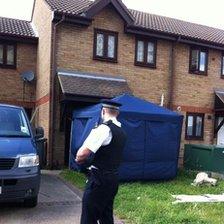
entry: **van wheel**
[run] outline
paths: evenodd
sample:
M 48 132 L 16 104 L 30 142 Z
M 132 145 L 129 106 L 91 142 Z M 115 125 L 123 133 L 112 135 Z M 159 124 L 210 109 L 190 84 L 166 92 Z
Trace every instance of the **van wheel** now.
M 37 206 L 38 198 L 37 196 L 32 198 L 26 199 L 24 201 L 24 207 L 32 208 Z

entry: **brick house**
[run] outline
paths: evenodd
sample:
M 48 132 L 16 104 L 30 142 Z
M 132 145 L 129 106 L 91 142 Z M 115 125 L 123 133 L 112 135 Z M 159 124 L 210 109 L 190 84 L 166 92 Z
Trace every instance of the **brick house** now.
M 224 137 L 223 122 L 224 112 L 224 31 L 209 27 L 129 9 L 119 0 L 36 0 L 33 9 L 31 22 L 4 18 L 0 18 L 0 82 L 2 87 L 8 87 L 0 89 L 0 102 L 16 104 L 24 106 L 29 113 L 35 113 L 35 124 L 44 127 L 46 137 L 48 138 L 47 159 L 49 166 L 62 166 L 68 163 L 70 137 L 71 115 L 74 109 L 93 104 L 104 98 L 111 98 L 117 95 L 127 92 L 164 106 L 181 113 L 185 116 L 180 157 L 180 163 L 182 160 L 184 143 L 190 143 L 221 144 Z M 35 72 L 35 82 L 25 83 L 21 78 L 21 73 L 30 70 Z

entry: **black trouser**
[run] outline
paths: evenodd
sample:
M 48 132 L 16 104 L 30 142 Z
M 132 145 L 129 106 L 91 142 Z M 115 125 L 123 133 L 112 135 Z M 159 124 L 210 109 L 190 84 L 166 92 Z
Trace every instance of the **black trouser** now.
M 114 224 L 113 213 L 113 202 L 118 190 L 118 176 L 116 172 L 105 172 L 93 169 L 88 180 L 83 197 L 81 224 L 98 224 L 97 220 L 101 224 Z

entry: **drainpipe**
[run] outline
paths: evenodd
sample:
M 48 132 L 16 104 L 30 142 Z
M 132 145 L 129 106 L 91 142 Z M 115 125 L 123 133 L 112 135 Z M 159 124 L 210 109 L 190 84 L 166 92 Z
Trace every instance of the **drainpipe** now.
M 59 21 L 53 25 L 52 39 L 51 52 L 51 68 L 50 87 L 50 118 L 49 137 L 49 148 L 48 152 L 49 164 L 51 170 L 53 167 L 53 143 L 54 125 L 54 116 L 55 108 L 54 104 L 55 96 L 55 82 L 56 66 L 56 38 L 57 26 L 62 23 L 65 19 L 65 15 L 63 15 L 60 21 Z
M 169 94 L 168 107 L 168 108 L 172 110 L 173 109 L 173 105 L 174 89 L 174 85 L 175 79 L 174 81 L 175 77 L 174 78 L 175 74 L 175 56 L 174 49 L 176 45 L 176 43 L 178 43 L 180 39 L 180 36 L 176 41 L 171 43 L 171 46 L 169 60 L 170 58 L 169 63 L 169 91 L 168 96 Z
M 172 110 L 173 98 L 173 94 L 174 90 L 173 85 L 174 87 L 174 42 L 172 42 L 171 45 L 169 59 L 169 87 L 168 85 L 169 93 L 168 108 Z

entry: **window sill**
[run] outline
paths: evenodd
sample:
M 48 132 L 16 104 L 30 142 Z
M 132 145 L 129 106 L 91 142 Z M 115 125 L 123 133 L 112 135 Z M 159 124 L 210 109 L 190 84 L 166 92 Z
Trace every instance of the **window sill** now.
M 203 76 L 207 76 L 208 75 L 207 72 L 203 72 L 193 71 L 189 71 L 189 74 L 198 75 Z
M 156 69 L 156 65 L 152 64 L 148 64 L 140 63 L 135 62 L 135 66 L 143 67 L 152 69 Z
M 14 69 L 15 71 L 16 67 L 15 65 L 14 65 L 0 65 L 0 69 Z
M 117 59 L 104 58 L 100 57 L 93 57 L 93 60 L 101 61 L 105 62 L 114 63 L 118 63 Z
M 202 137 L 198 138 L 200 137 L 185 137 L 185 140 L 189 140 L 200 141 L 204 141 L 204 138 Z

